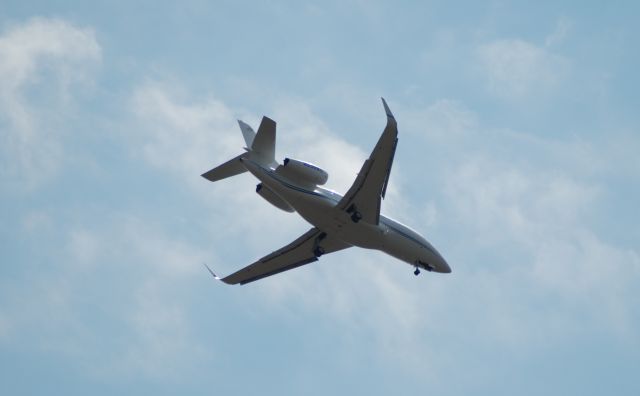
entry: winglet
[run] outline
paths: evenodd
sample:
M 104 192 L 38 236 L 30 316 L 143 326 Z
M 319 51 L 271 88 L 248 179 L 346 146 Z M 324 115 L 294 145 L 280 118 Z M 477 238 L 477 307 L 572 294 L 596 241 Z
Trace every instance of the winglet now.
M 387 104 L 384 98 L 381 98 L 383 103 L 383 104 L 387 117 L 395 120 L 395 118 L 392 113 Z
M 203 263 L 203 264 L 208 271 L 213 277 L 213 278 L 217 280 L 221 280 L 221 278 L 214 273 L 209 266 L 205 263 Z

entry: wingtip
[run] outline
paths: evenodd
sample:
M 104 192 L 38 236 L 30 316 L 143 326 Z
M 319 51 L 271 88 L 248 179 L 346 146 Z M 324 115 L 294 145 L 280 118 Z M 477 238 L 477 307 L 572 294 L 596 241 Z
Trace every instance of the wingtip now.
M 213 182 L 217 180 L 211 176 L 212 172 L 213 169 L 208 171 L 200 175 L 202 177 L 208 180 Z
M 388 118 L 390 118 L 395 119 L 395 118 L 392 113 L 387 103 L 383 97 L 381 97 L 382 102 L 385 110 L 385 112 Z
M 207 270 L 212 276 L 214 279 L 219 280 L 223 280 L 220 277 L 216 275 L 206 263 L 202 263 Z

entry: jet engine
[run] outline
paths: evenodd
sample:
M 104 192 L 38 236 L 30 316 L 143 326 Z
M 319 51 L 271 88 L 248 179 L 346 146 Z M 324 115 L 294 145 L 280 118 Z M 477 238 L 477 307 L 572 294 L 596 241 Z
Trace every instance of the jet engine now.
M 270 203 L 280 209 L 287 212 L 295 212 L 295 209 L 292 207 L 269 188 L 260 183 L 256 187 L 256 192 L 262 197 Z
M 328 173 L 317 166 L 310 163 L 294 159 L 285 158 L 283 162 L 284 164 L 278 171 L 279 174 L 291 180 L 302 184 L 323 185 L 328 181 Z

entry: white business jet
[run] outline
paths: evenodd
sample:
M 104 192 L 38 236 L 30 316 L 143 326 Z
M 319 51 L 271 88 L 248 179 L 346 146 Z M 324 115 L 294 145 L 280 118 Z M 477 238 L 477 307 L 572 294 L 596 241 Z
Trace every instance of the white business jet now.
M 288 212 L 297 212 L 312 225 L 311 229 L 291 243 L 230 275 L 220 278 L 207 266 L 213 277 L 229 284 L 245 284 L 307 264 L 317 261 L 320 256 L 354 246 L 382 251 L 415 267 L 414 274 L 419 275 L 421 268 L 431 272 L 450 273 L 451 269 L 445 260 L 426 239 L 408 227 L 380 214 L 381 202 L 385 195 L 397 143 L 397 123 L 386 102 L 382 99 L 387 118 L 387 124 L 372 153 L 364 163 L 353 184 L 344 196 L 322 187 L 328 180 L 327 172 L 308 162 L 287 158 L 280 165 L 275 159 L 276 122 L 264 116 L 256 134 L 247 123 L 238 120 L 246 145 L 246 152 L 203 174 L 203 177 L 213 182 L 248 171 L 260 180 L 255 191 L 274 206 Z

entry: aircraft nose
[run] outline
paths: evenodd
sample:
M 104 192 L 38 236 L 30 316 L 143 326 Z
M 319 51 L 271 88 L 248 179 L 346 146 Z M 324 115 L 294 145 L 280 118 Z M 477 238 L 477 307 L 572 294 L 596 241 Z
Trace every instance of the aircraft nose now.
M 451 273 L 452 271 L 450 267 L 447 262 L 443 259 L 441 264 L 440 265 L 440 272 L 445 273 Z
M 445 273 L 450 273 L 452 272 L 451 268 L 443 257 L 438 254 L 438 256 L 436 262 L 436 272 Z

